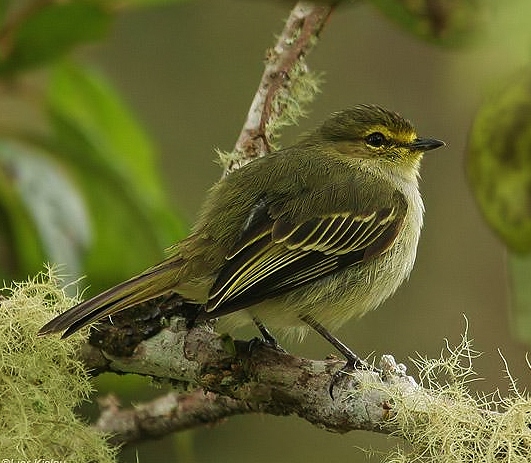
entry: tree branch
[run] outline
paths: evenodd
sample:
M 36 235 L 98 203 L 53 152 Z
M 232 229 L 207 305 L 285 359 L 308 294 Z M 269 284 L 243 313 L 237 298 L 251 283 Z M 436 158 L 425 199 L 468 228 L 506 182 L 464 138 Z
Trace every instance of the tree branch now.
M 128 409 L 122 409 L 116 396 L 111 395 L 99 400 L 101 412 L 99 419 L 95 424 L 95 428 L 111 436 L 109 442 L 116 445 L 120 445 L 146 439 L 160 438 L 171 432 L 176 432 L 204 425 L 212 425 L 228 417 L 235 415 L 256 412 L 245 402 L 198 389 L 189 393 L 170 392 L 152 401 L 140 404 Z
M 304 59 L 314 46 L 321 31 L 334 8 L 336 2 L 313 4 L 302 1 L 295 5 L 274 47 L 268 51 L 266 59 L 265 69 L 245 122 L 234 149 L 235 154 L 226 165 L 225 174 L 242 166 L 257 157 L 263 156 L 271 151 L 273 132 L 270 128 L 278 125 L 278 121 L 285 116 L 287 102 L 278 98 L 283 91 L 289 92 L 296 68 L 297 70 L 297 79 L 308 72 Z
M 472 371 L 471 360 L 474 354 L 465 333 L 460 345 L 454 348 L 446 347 L 450 356 L 419 362 L 429 389 L 419 386 L 391 356 L 383 356 L 380 365 L 382 375 L 360 370 L 344 375 L 334 388 L 334 399 L 329 394 L 330 383 L 344 363 L 333 359 L 318 361 L 295 357 L 262 344 L 236 341 L 229 337 L 216 334 L 207 325 L 187 330 L 183 319 L 173 318 L 169 325 L 153 337 L 140 343 L 130 357 L 116 357 L 104 352 L 86 355 L 86 362 L 99 356 L 106 359 L 106 370 L 145 374 L 172 380 L 181 387 L 198 386 L 208 392 L 173 393 L 131 410 L 120 410 L 113 402 L 106 406 L 96 426 L 100 430 L 115 434 L 114 442 L 122 443 L 213 423 L 235 414 L 264 413 L 280 416 L 295 415 L 323 429 L 339 433 L 361 430 L 398 435 L 409 442 L 413 451 L 407 456 L 428 461 L 506 461 L 505 456 L 512 455 L 519 461 L 526 461 L 531 452 L 531 431 L 529 423 L 530 398 L 515 390 L 513 396 L 496 401 L 472 397 L 465 388 Z M 454 379 L 439 382 L 440 373 Z
M 332 379 L 345 362 L 332 359 L 321 361 L 299 358 L 273 349 L 265 345 L 234 340 L 226 335 L 222 336 L 203 326 L 187 330 L 183 319 L 174 318 L 170 325 L 155 336 L 139 344 L 130 357 L 116 357 L 104 352 L 93 353 L 99 349 L 93 347 L 84 351 L 84 360 L 89 368 L 96 366 L 102 372 L 102 364 L 92 365 L 94 359 L 103 356 L 106 360 L 106 370 L 122 373 L 135 373 L 173 380 L 178 384 L 203 388 L 207 393 L 196 391 L 182 395 L 172 394 L 140 406 L 133 410 L 120 410 L 114 405 L 105 408 L 97 426 L 100 430 L 117 434 L 116 440 L 123 442 L 211 423 L 235 414 L 259 412 L 282 416 L 294 414 L 322 428 L 341 433 L 361 429 L 387 433 L 394 431 L 389 420 L 393 414 L 388 404 L 391 400 L 385 388 L 392 384 L 399 384 L 405 395 L 417 387 L 414 381 L 403 374 L 390 357 L 384 357 L 384 381 L 375 372 L 359 371 L 341 376 L 342 380 L 334 388 L 334 398 L 330 397 L 329 389 Z M 360 384 L 372 386 L 359 388 Z

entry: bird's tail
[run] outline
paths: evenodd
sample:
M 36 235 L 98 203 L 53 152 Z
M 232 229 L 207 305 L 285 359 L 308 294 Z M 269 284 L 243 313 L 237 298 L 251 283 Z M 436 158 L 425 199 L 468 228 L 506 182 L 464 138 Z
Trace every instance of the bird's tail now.
M 66 338 L 85 326 L 102 318 L 159 296 L 169 292 L 175 287 L 177 274 L 181 265 L 179 261 L 169 259 L 161 264 L 139 275 L 117 285 L 92 298 L 73 307 L 50 321 L 39 330 L 38 335 L 44 335 L 64 331 L 62 338 Z

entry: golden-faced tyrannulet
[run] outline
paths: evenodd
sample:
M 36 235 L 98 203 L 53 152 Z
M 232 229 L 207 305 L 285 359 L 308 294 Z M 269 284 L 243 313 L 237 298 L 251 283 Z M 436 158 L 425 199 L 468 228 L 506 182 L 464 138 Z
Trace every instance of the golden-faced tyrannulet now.
M 93 298 L 79 304 L 46 324 L 38 334 L 67 330 L 63 336 L 68 336 L 87 324 L 142 302 L 167 293 L 179 293 L 191 308 L 194 320 L 199 321 L 227 315 L 238 325 L 255 319 L 282 332 L 306 333 L 308 326 L 336 329 L 353 316 L 358 317 L 378 306 L 393 293 L 409 274 L 413 266 L 423 218 L 423 204 L 418 188 L 419 167 L 423 152 L 442 146 L 442 141 L 418 137 L 412 125 L 397 114 L 373 105 L 360 105 L 332 115 L 320 126 L 292 146 L 255 160 L 225 177 L 213 186 L 209 193 L 190 236 L 171 248 L 169 255 L 163 262 Z

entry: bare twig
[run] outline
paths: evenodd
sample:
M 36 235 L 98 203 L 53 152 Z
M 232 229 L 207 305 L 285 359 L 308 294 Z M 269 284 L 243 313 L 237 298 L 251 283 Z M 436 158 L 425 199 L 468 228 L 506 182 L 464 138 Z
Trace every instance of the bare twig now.
M 175 392 L 170 392 L 149 402 L 137 405 L 132 408 L 122 409 L 117 398 L 113 394 L 99 401 L 101 413 L 95 425 L 97 429 L 110 435 L 109 441 L 114 444 L 124 444 L 142 440 L 162 437 L 171 432 L 176 432 L 204 425 L 212 425 L 232 415 L 255 412 L 245 401 L 233 399 L 199 389 L 186 394 Z

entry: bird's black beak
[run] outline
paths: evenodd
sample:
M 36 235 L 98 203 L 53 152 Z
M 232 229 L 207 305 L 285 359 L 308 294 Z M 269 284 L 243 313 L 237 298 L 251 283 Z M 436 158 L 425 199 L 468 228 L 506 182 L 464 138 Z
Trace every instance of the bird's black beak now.
M 418 138 L 410 144 L 409 147 L 416 150 L 426 152 L 424 151 L 429 151 L 440 147 L 445 145 L 445 142 L 437 139 L 425 138 Z

